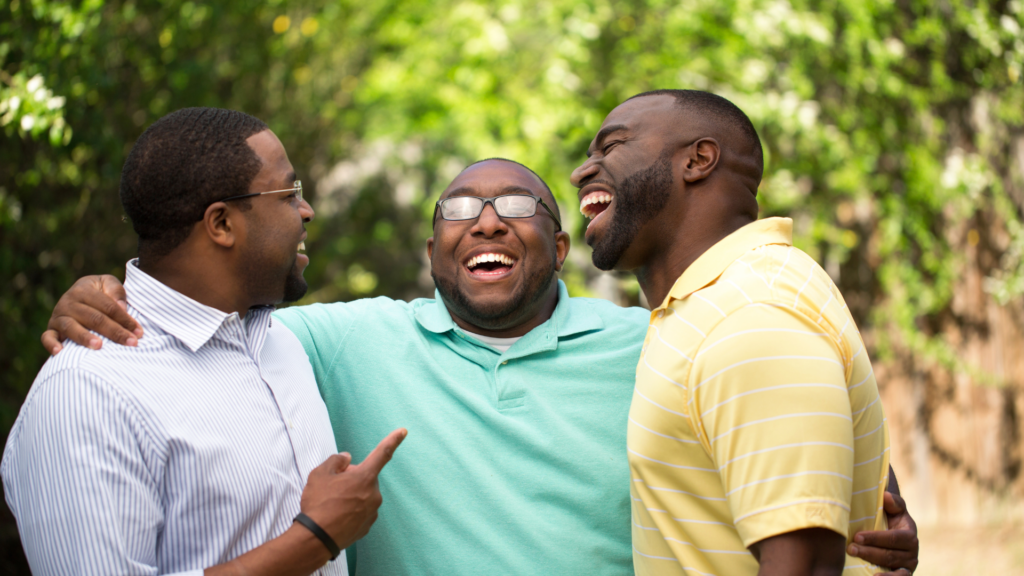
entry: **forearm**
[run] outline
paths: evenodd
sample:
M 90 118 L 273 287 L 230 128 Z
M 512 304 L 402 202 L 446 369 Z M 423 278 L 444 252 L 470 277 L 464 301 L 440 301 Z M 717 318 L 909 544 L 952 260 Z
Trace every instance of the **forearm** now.
M 308 576 L 326 564 L 330 558 L 330 554 L 324 545 L 307 529 L 294 523 L 284 534 L 226 563 L 209 568 L 204 571 L 204 576 Z
M 751 551 L 760 564 L 758 576 L 841 576 L 845 562 L 845 539 L 842 535 L 823 528 L 813 528 L 787 533 L 766 539 L 753 545 Z

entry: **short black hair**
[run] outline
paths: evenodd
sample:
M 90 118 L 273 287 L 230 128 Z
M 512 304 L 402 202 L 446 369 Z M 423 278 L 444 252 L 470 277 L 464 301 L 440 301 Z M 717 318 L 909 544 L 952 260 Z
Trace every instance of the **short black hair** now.
M 642 93 L 629 98 L 629 100 L 647 96 L 665 95 L 674 97 L 678 105 L 686 110 L 712 116 L 716 119 L 725 123 L 738 131 L 754 151 L 754 158 L 759 170 L 759 177 L 763 174 L 764 164 L 763 151 L 757 131 L 747 115 L 734 104 L 725 98 L 709 92 L 685 89 L 660 89 Z
M 517 161 L 500 157 L 492 157 L 475 161 L 465 168 L 463 172 L 473 166 L 488 161 L 500 161 L 515 164 L 525 169 L 535 176 L 540 181 L 551 198 L 553 205 L 554 203 L 553 209 L 560 221 L 561 219 L 560 210 L 557 203 L 557 200 L 551 189 L 544 179 L 531 168 Z
M 124 164 L 120 186 L 120 196 L 123 207 L 139 239 L 139 258 L 159 258 L 169 253 L 186 239 L 197 221 L 201 220 L 207 207 L 217 200 L 247 193 L 253 180 L 262 168 L 262 162 L 245 140 L 269 127 L 259 119 L 239 111 L 196 107 L 177 110 L 157 120 L 136 141 Z

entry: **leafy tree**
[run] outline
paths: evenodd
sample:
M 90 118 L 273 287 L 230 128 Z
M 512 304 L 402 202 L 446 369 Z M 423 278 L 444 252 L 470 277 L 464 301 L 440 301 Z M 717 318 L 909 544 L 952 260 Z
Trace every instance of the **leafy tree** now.
M 120 271 L 134 252 L 134 239 L 116 198 L 120 167 L 135 138 L 155 119 L 177 108 L 202 105 L 241 109 L 265 119 L 285 143 L 319 213 L 310 227 L 309 303 L 376 295 L 408 298 L 432 293 L 423 247 L 434 197 L 463 166 L 478 158 L 503 155 L 533 166 L 555 189 L 576 245 L 563 277 L 574 294 L 607 294 L 608 278 L 592 270 L 569 178 L 605 114 L 625 98 L 647 89 L 683 87 L 710 90 L 732 99 L 753 118 L 767 151 L 767 168 L 760 195 L 763 215 L 793 216 L 799 245 L 821 261 L 835 278 L 877 352 L 894 361 L 907 358 L 969 375 L 977 382 L 1020 388 L 1024 374 L 998 376 L 962 360 L 948 327 L 975 325 L 952 304 L 968 266 L 980 267 L 987 295 L 1020 318 L 1024 279 L 1024 81 L 1024 4 L 1019 0 L 828 0 L 700 0 L 682 3 L 659 0 L 353 1 L 254 2 L 0 0 L 0 279 L 0 430 L 7 431 L 46 354 L 37 343 L 55 300 L 79 274 Z M 610 279 L 623 303 L 639 300 L 635 281 Z M 12 519 L 3 528 L 5 559 L 20 554 Z

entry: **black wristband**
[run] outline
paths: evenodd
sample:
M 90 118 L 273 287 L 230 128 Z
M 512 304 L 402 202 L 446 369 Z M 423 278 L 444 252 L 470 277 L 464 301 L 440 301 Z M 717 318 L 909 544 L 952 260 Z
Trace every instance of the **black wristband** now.
M 335 560 L 341 552 L 341 550 L 331 536 L 325 531 L 314 521 L 304 513 L 300 512 L 293 520 L 307 528 L 315 537 L 321 541 L 331 554 L 331 561 Z

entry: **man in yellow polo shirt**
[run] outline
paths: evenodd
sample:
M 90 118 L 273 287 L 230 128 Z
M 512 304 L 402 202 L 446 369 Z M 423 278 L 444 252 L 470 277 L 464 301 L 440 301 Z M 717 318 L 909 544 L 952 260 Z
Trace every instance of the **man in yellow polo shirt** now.
M 654 308 L 638 368 L 628 427 L 628 454 L 631 476 L 634 563 L 637 574 L 769 575 L 870 574 L 880 570 L 844 552 L 856 531 L 885 529 L 883 496 L 888 478 L 889 437 L 871 366 L 857 328 L 838 289 L 818 264 L 792 244 L 792 221 L 784 218 L 757 219 L 756 194 L 763 167 L 762 151 L 754 127 L 740 110 L 721 97 L 698 91 L 657 91 L 629 99 L 610 113 L 588 151 L 589 159 L 572 174 L 584 214 L 593 218 L 585 235 L 598 268 L 633 271 Z

